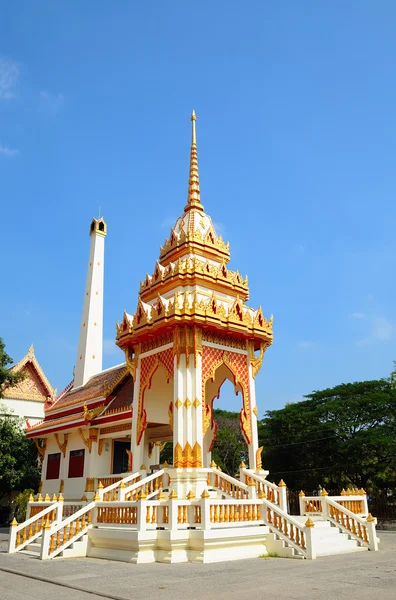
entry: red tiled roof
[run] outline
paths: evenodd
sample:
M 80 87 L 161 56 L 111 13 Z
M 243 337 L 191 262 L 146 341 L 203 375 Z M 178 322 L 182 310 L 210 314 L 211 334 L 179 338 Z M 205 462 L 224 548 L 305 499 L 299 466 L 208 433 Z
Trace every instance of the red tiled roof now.
M 114 400 L 110 403 L 103 416 L 122 409 L 126 410 L 132 406 L 133 397 L 134 383 L 132 377 L 128 376 L 116 390 L 111 393 L 115 395 Z
M 73 404 L 106 395 L 105 386 L 110 387 L 117 379 L 125 369 L 125 364 L 102 372 L 94 376 L 83 386 L 76 389 L 72 389 L 59 397 L 59 399 L 48 409 L 47 413 Z

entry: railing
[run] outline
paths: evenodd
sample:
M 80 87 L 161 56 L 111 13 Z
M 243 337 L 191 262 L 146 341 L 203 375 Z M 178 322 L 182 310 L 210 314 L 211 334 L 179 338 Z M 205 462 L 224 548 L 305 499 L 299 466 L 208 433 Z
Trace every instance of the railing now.
M 237 523 L 242 525 L 251 524 L 263 524 L 261 512 L 262 501 L 248 500 L 241 500 L 237 501 L 227 500 L 209 500 L 209 511 L 210 523 L 215 525 L 215 527 L 234 527 Z
M 49 527 L 53 523 L 61 521 L 62 507 L 62 502 L 55 502 L 50 505 L 44 506 L 41 511 L 37 512 L 31 517 L 22 523 L 18 525 L 15 519 L 11 522 L 9 544 L 8 552 L 11 553 L 17 552 L 23 549 L 29 544 L 33 542 L 39 537 L 46 526 Z
M 208 472 L 208 477 L 207 482 L 209 486 L 217 487 L 219 489 L 230 496 L 236 499 L 242 499 L 248 497 L 248 488 L 247 484 L 242 483 L 238 480 L 220 471 L 215 468 L 212 468 L 212 471 Z
M 157 528 L 172 529 L 200 528 L 211 529 L 234 527 L 238 525 L 259 525 L 264 523 L 261 517 L 262 501 L 246 500 L 217 500 L 206 498 L 189 500 L 172 498 L 165 501 L 139 499 L 135 502 L 126 501 L 108 502 L 96 502 L 96 510 L 91 525 L 96 528 L 117 527 L 124 526 L 129 529 L 142 530 L 148 530 Z
M 366 519 L 352 512 L 333 499 L 327 496 L 321 499 L 324 501 L 322 507 L 327 514 L 327 518 L 335 525 L 345 532 L 353 539 L 357 540 L 361 546 L 366 546 L 371 550 L 378 550 L 378 541 L 375 529 L 376 520 L 369 514 Z
M 323 498 L 327 497 L 341 505 L 344 508 L 357 515 L 368 515 L 367 495 L 362 496 L 361 494 L 348 496 L 344 495 L 334 496 L 327 496 L 327 494 L 320 496 L 305 496 L 302 491 L 299 496 L 300 510 L 300 515 L 320 515 L 324 514 L 325 509 L 323 505 Z
M 127 487 L 120 491 L 120 500 L 135 501 L 138 499 L 139 494 L 143 494 L 148 499 L 156 495 L 160 490 L 169 485 L 170 479 L 169 475 L 162 469 Z
M 310 535 L 311 529 L 306 527 L 291 516 L 286 513 L 270 501 L 263 499 L 263 519 L 273 533 L 275 533 L 290 546 L 295 549 L 298 553 L 306 558 L 314 558 L 311 548 L 311 539 Z M 307 551 L 307 538 L 309 536 L 309 547 Z
M 268 481 L 264 478 L 256 474 L 251 470 L 243 468 L 241 470 L 241 474 L 243 474 L 244 479 L 247 484 L 251 478 L 254 482 L 256 487 L 256 491 L 259 495 L 264 493 L 269 501 L 275 504 L 281 506 L 282 510 L 286 510 L 287 506 L 286 497 L 286 487 L 280 487 L 273 483 Z M 284 501 L 282 500 L 284 495 Z
M 64 501 L 63 504 L 62 518 L 64 519 L 71 516 L 73 514 L 82 508 L 86 503 L 84 502 L 80 502 L 78 503 L 70 501 Z
M 84 536 L 87 531 L 91 526 L 92 518 L 92 511 L 95 506 L 95 501 L 88 504 L 72 515 L 59 523 L 55 523 L 51 526 L 46 526 L 43 530 L 40 558 L 42 559 L 53 558 Z
M 112 483 L 105 487 L 99 479 L 98 485 L 97 492 L 103 501 L 113 501 L 117 500 L 118 495 L 125 486 L 132 481 L 139 481 L 141 476 L 140 472 L 136 472 Z

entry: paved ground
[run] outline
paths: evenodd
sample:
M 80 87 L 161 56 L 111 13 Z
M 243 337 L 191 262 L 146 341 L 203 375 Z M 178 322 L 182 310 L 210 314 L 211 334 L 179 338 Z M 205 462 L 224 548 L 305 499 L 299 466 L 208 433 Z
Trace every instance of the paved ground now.
M 380 552 L 366 552 L 321 558 L 314 561 L 308 561 L 272 558 L 238 561 L 208 565 L 187 564 L 175 565 L 154 564 L 148 565 L 138 565 L 91 559 L 56 559 L 52 561 L 43 561 L 19 554 L 9 555 L 5 553 L 8 538 L 6 530 L 0 530 L 0 600 L 25 600 L 33 598 L 47 600 L 97 600 L 105 598 L 120 600 L 150 599 L 163 600 L 227 600 L 231 597 L 253 600 L 272 598 L 279 600 L 371 600 L 376 597 L 380 600 L 396 600 L 396 532 L 381 532 Z

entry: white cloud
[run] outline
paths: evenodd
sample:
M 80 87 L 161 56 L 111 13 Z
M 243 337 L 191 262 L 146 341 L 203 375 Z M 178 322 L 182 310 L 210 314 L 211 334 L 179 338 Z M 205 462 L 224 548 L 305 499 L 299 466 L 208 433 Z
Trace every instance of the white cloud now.
M 364 315 L 361 317 L 356 317 L 365 320 L 367 324 L 365 327 L 369 329 L 368 335 L 366 337 L 359 340 L 356 343 L 357 346 L 365 346 L 370 344 L 376 341 L 386 341 L 391 339 L 393 334 L 393 326 L 389 320 L 383 316 L 377 316 L 371 317 Z
M 1 143 L 0 144 L 0 155 L 10 158 L 18 156 L 21 152 L 17 149 L 11 148 Z
M 47 91 L 41 91 L 40 95 L 41 105 L 47 109 L 54 114 L 57 114 L 63 105 L 65 100 L 63 94 L 59 93 L 55 94 Z
M 375 339 L 380 340 L 389 340 L 392 336 L 393 328 L 390 322 L 384 317 L 377 317 L 373 320 L 372 327 L 372 335 Z
M 103 342 L 103 354 L 108 355 L 114 355 L 119 353 L 120 349 L 116 346 L 114 338 L 110 338 L 112 339 L 104 339 Z
M 367 317 L 366 316 L 364 313 L 359 312 L 355 312 L 350 315 L 353 318 L 363 320 Z
M 315 347 L 316 345 L 314 342 L 306 340 L 302 340 L 297 343 L 297 347 L 303 349 L 309 349 Z
M 17 63 L 11 59 L 5 57 L 0 55 L 0 100 L 9 100 L 15 97 L 15 88 L 18 82 L 19 76 L 19 67 Z

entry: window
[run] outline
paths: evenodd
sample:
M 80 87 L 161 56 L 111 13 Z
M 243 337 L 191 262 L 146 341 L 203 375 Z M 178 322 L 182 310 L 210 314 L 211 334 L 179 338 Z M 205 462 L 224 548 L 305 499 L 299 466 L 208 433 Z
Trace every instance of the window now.
M 118 441 L 114 441 L 113 454 L 113 467 L 112 474 L 124 473 L 128 471 L 128 456 L 126 450 L 130 450 L 131 445 L 129 441 L 128 442 Z
M 47 464 L 46 479 L 58 479 L 59 477 L 61 457 L 61 453 L 52 453 L 54 454 L 49 454 L 47 460 Z
M 70 452 L 69 460 L 69 464 L 68 475 L 69 478 L 82 477 L 84 472 L 84 456 L 85 452 L 83 448 L 79 450 L 75 450 Z

